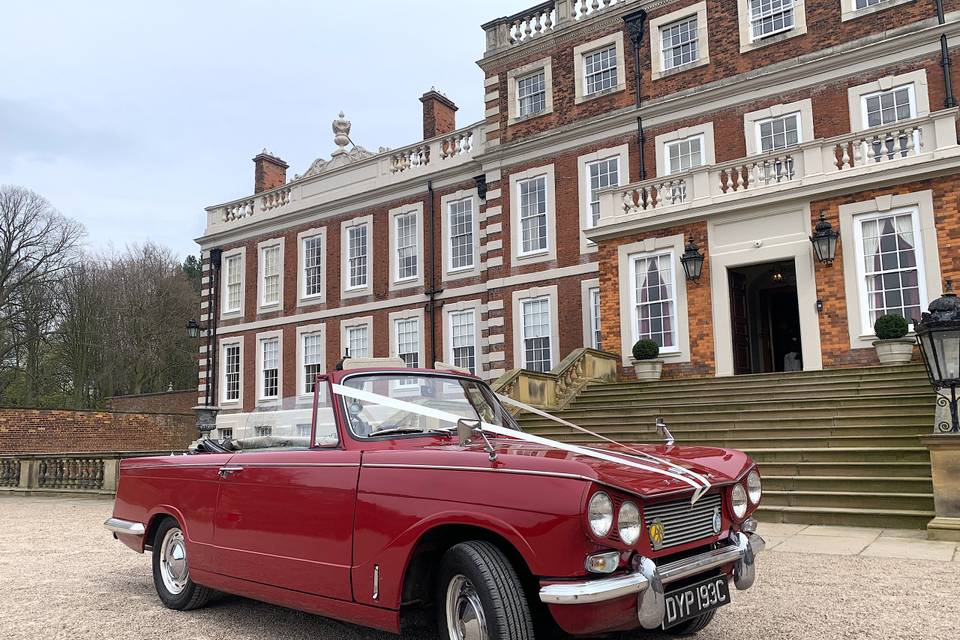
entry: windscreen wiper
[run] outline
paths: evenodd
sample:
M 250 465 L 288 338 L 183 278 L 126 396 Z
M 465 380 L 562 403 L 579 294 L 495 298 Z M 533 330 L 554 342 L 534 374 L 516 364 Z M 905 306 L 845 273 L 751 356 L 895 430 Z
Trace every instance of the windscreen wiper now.
M 422 434 L 441 435 L 447 437 L 451 437 L 451 434 L 449 430 L 439 429 L 432 429 L 424 430 L 412 427 L 394 427 L 373 432 L 370 437 L 375 437 L 383 435 L 410 434 Z

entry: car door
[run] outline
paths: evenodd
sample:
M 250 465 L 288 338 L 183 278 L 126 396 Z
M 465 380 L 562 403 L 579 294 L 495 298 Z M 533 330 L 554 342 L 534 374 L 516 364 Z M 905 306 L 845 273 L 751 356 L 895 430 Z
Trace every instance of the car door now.
M 361 452 L 330 448 L 263 450 L 237 453 L 223 466 L 220 496 L 216 516 L 215 541 L 221 561 L 218 572 L 234 577 L 274 586 L 348 601 L 352 599 L 350 576 L 354 517 Z

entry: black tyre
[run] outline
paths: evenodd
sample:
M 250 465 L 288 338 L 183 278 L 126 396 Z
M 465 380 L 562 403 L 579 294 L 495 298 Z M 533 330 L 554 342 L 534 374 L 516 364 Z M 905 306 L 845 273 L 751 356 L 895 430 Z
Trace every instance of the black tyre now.
M 688 636 L 696 633 L 708 626 L 715 616 L 716 610 L 712 610 L 671 628 L 666 631 L 669 634 L 677 636 Z
M 195 584 L 190 577 L 185 538 L 179 523 L 174 518 L 166 518 L 159 524 L 154 536 L 152 563 L 155 588 L 162 603 L 171 609 L 184 611 L 204 607 L 213 593 L 211 589 Z
M 534 630 L 529 606 L 519 577 L 508 559 L 495 545 L 480 541 L 471 541 L 454 545 L 443 556 L 438 578 L 437 597 L 440 637 L 445 640 L 534 640 Z

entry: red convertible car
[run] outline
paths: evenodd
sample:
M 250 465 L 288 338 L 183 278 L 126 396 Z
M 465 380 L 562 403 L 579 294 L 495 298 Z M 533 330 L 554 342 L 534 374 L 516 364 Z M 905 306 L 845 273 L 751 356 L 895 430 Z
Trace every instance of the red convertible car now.
M 138 552 L 152 552 L 154 585 L 164 606 L 183 611 L 203 606 L 215 589 L 397 633 L 408 611 L 435 611 L 441 637 L 459 640 L 523 640 L 660 628 L 686 635 L 707 626 L 718 607 L 730 603 L 730 581 L 741 591 L 754 584 L 756 555 L 765 547 L 751 516 L 761 499 L 760 477 L 752 460 L 740 451 L 692 446 L 627 446 L 609 442 L 596 446 L 555 442 L 523 432 L 488 385 L 474 376 L 454 371 L 364 367 L 317 376 L 312 403 L 303 397 L 250 416 L 247 429 L 235 439 L 203 440 L 192 454 L 123 460 L 113 517 L 104 523 L 117 539 Z

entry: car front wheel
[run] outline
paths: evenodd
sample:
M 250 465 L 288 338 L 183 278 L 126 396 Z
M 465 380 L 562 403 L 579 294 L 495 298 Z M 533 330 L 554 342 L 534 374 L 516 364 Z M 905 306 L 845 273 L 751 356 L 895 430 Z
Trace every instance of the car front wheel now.
M 153 552 L 153 579 L 159 598 L 165 606 L 171 609 L 184 611 L 199 608 L 206 604 L 212 593 L 211 589 L 195 584 L 190 577 L 186 543 L 184 534 L 178 522 L 172 518 L 168 518 L 159 524 L 154 537 Z
M 452 546 L 443 557 L 439 574 L 437 599 L 441 637 L 450 640 L 533 640 L 534 634 L 530 611 L 519 577 L 507 557 L 493 544 L 480 541 L 471 541 Z

